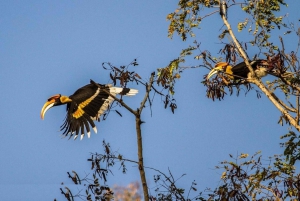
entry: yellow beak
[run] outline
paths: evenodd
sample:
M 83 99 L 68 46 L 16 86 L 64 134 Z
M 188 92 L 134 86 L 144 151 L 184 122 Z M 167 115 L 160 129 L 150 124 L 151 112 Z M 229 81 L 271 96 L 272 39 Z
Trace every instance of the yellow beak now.
M 41 111 L 41 119 L 44 119 L 44 114 L 45 116 L 46 111 L 52 107 L 53 107 L 54 103 L 55 103 L 55 99 L 50 99 L 52 100 L 47 101 L 44 105 Z
M 208 80 L 215 74 L 221 71 L 225 71 L 223 70 L 223 66 L 219 66 L 214 68 L 208 73 L 210 74 L 208 74 L 206 79 Z
M 226 62 L 220 62 L 215 65 L 215 68 L 212 69 L 207 76 L 206 80 L 207 78 L 207 80 L 211 78 L 212 76 L 220 71 L 224 71 L 224 67 L 228 66 L 228 63 Z

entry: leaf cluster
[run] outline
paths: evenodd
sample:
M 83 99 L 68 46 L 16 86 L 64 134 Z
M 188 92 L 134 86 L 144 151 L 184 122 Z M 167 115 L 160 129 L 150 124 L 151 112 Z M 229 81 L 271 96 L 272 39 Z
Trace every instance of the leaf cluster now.
M 286 149 L 284 151 L 284 155 L 286 158 L 286 162 L 287 160 L 290 165 L 293 165 L 297 162 L 295 161 L 300 161 L 300 135 L 298 135 L 294 132 L 292 131 L 288 131 L 290 132 L 286 134 L 282 136 L 281 135 L 281 139 L 287 139 L 287 141 L 283 143 L 279 144 Z
M 278 200 L 284 200 L 288 198 L 292 200 L 300 198 L 299 190 L 299 175 L 293 176 L 295 167 L 289 164 L 285 163 L 282 157 L 277 155 L 268 159 L 270 160 L 263 160 L 259 152 L 250 157 L 248 154 L 241 154 L 235 159 L 231 154 L 230 156 L 234 161 L 225 161 L 221 162 L 221 166 L 217 166 L 218 169 L 222 169 L 224 171 L 221 176 L 222 184 L 209 194 L 210 198 L 216 200 L 244 201 L 253 200 L 261 201 Z
M 110 149 L 110 145 L 104 141 L 102 145 L 105 153 L 106 154 L 91 153 L 91 157 L 86 161 L 90 162 L 91 172 L 87 174 L 81 179 L 76 171 L 72 171 L 72 173 L 67 172 L 69 179 L 77 186 L 82 189 L 74 195 L 70 188 L 66 186 L 64 187 L 65 189 L 60 188 L 61 192 L 65 197 L 69 201 L 74 201 L 75 198 L 79 198 L 84 200 L 93 201 L 91 200 L 100 201 L 106 201 L 113 200 L 114 195 L 113 191 L 110 187 L 105 184 L 107 180 L 108 173 L 112 171 L 109 169 L 115 165 L 115 160 L 121 161 L 121 156 L 116 157 L 115 153 L 111 153 Z M 126 172 L 126 166 L 121 162 L 121 166 L 124 173 Z
M 187 40 L 187 35 L 194 37 L 195 35 L 192 30 L 200 25 L 202 18 L 200 15 L 200 11 L 201 11 L 203 6 L 204 7 L 210 8 L 215 5 L 219 5 L 219 1 L 217 0 L 180 0 L 178 4 L 178 7 L 174 12 L 167 15 L 167 20 L 171 21 L 170 22 L 168 33 L 168 36 L 172 38 L 174 32 L 177 32 L 183 40 Z
M 131 67 L 135 67 L 139 65 L 136 58 L 133 61 L 126 66 L 125 65 L 121 66 L 118 67 L 109 62 L 106 62 L 102 63 L 103 70 L 104 69 L 110 71 L 110 79 L 112 80 L 114 87 L 115 85 L 119 85 L 122 87 L 126 87 L 128 83 L 133 82 L 137 84 L 138 85 L 141 81 L 141 77 L 134 71 L 129 71 L 130 66 Z
M 158 172 L 159 174 L 153 176 L 154 181 L 156 186 L 155 187 L 155 195 L 151 195 L 151 200 L 160 201 L 171 201 L 175 200 L 182 201 L 201 200 L 205 200 L 202 196 L 202 192 L 198 192 L 197 185 L 196 181 L 194 180 L 191 184 L 189 188 L 182 188 L 178 187 L 178 182 L 181 178 L 185 176 L 185 174 L 181 175 L 181 177 L 177 178 L 175 178 L 169 168 L 168 174 L 166 174 L 160 171 L 153 168 L 149 168 Z
M 157 86 L 151 85 L 151 89 L 149 89 L 154 91 L 154 95 L 157 94 L 162 97 L 164 104 L 165 108 L 169 107 L 173 114 L 177 106 L 175 98 L 171 97 L 169 93 L 173 95 L 174 91 L 175 80 L 180 78 L 180 74 L 175 72 L 179 69 L 178 68 L 177 64 L 181 62 L 175 60 L 170 63 L 167 68 L 162 69 L 157 71 L 156 80 Z M 134 59 L 131 63 L 127 65 L 123 65 L 118 67 L 109 62 L 102 63 L 102 67 L 109 72 L 110 79 L 114 86 L 117 85 L 123 87 L 128 87 L 128 84 L 131 83 L 144 86 L 147 91 L 148 83 L 139 74 L 129 69 L 133 67 L 139 66 L 137 59 Z M 112 103 L 110 107 L 103 115 L 103 120 L 105 120 L 111 110 L 114 106 Z M 148 97 L 147 100 L 151 109 L 153 100 Z M 118 110 L 114 110 L 116 113 L 122 117 L 122 114 Z M 116 101 L 115 100 L 114 104 L 120 105 L 120 102 Z M 184 54 L 186 55 L 190 53 L 187 51 Z M 159 89 L 161 85 L 162 89 Z M 167 90 L 167 93 L 163 92 Z

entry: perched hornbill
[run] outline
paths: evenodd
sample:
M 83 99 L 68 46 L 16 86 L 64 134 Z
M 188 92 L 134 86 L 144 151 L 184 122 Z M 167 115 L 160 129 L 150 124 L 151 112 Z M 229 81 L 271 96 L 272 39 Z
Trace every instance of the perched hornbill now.
M 81 139 L 83 138 L 86 130 L 88 137 L 90 137 L 90 126 L 92 127 L 95 133 L 97 133 L 97 129 L 93 121 L 95 120 L 99 120 L 100 116 L 106 111 L 110 104 L 115 99 L 108 94 L 109 93 L 114 96 L 117 94 L 129 96 L 132 96 L 138 93 L 138 90 L 134 89 L 115 87 L 110 86 L 112 85 L 104 85 L 98 84 L 91 80 L 90 84 L 87 85 L 77 90 L 73 95 L 69 96 L 64 96 L 60 94 L 55 95 L 49 98 L 47 102 L 44 105 L 41 111 L 41 118 L 44 119 L 44 116 L 47 110 L 54 106 L 62 105 L 67 103 L 67 113 L 65 121 L 61 127 L 61 130 L 64 130 L 63 135 L 68 136 L 70 133 L 70 139 L 75 133 L 74 140 L 78 137 L 79 132 L 81 129 Z
M 226 62 L 220 62 L 216 64 L 215 68 L 212 69 L 207 76 L 207 79 L 210 79 L 210 77 L 220 71 L 226 73 L 228 78 L 235 80 L 239 79 L 248 78 L 249 70 L 244 61 L 232 67 Z M 265 60 L 253 60 L 255 61 L 251 61 L 250 64 L 252 67 L 257 77 L 261 78 L 262 77 L 266 76 L 268 73 L 268 67 L 269 65 L 267 61 Z

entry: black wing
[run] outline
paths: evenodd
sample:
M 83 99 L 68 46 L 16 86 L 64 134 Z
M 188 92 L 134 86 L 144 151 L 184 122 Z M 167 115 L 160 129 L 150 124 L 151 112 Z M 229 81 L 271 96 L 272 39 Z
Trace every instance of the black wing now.
M 77 90 L 74 94 L 68 97 L 73 101 L 67 104 L 67 115 L 64 123 L 61 127 L 61 130 L 64 130 L 64 135 L 70 135 L 71 138 L 75 133 L 74 139 L 78 138 L 79 131 L 81 134 L 81 139 L 85 136 L 85 130 L 90 138 L 90 129 L 89 127 L 90 125 L 97 134 L 97 130 L 93 120 L 98 120 L 101 115 L 106 111 L 112 101 L 115 100 L 106 92 L 110 92 L 110 85 L 99 85 L 100 87 L 94 84 L 89 84 Z

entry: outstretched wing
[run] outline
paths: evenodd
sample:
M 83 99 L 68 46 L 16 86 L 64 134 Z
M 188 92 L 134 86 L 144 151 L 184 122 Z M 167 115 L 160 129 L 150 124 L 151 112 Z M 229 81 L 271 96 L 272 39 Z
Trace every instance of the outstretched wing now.
M 89 138 L 90 136 L 90 129 L 89 127 L 90 125 L 97 134 L 97 129 L 93 121 L 94 120 L 98 120 L 103 113 L 107 110 L 109 106 L 114 100 L 108 93 L 114 95 L 118 94 L 127 95 L 134 95 L 139 91 L 135 90 L 126 88 L 113 87 L 110 85 L 98 85 L 91 83 L 77 90 L 74 94 L 69 97 L 72 101 L 67 106 L 67 115 L 64 123 L 61 128 L 66 136 L 70 134 L 71 138 L 75 133 L 74 140 L 78 137 L 79 132 L 81 131 L 81 140 L 84 136 L 86 131 Z
M 74 135 L 75 135 L 74 138 L 75 140 L 78 136 L 79 132 L 81 133 L 81 139 L 83 139 L 85 132 L 85 130 L 87 134 L 89 138 L 90 136 L 90 126 L 92 127 L 95 133 L 97 133 L 97 129 L 93 121 L 88 114 L 84 113 L 82 113 L 80 117 L 76 118 L 73 114 L 75 113 L 70 111 L 80 111 L 80 109 L 78 109 L 78 106 L 74 106 L 71 102 L 70 104 L 68 104 L 67 108 L 69 108 L 64 122 L 62 126 L 61 125 L 61 130 L 64 130 L 63 135 L 67 136 L 70 135 L 69 138 L 70 138 Z

